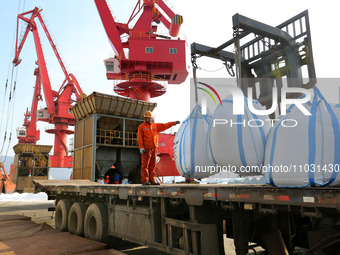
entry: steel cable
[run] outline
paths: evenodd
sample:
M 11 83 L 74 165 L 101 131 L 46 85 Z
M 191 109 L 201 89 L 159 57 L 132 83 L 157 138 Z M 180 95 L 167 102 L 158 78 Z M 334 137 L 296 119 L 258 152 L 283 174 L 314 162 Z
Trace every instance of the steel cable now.
M 8 85 L 8 80 L 10 73 L 10 67 L 12 67 L 10 83 L 10 87 L 9 98 L 7 108 L 7 113 L 5 129 L 3 142 L 2 145 L 0 152 L 0 157 L 2 153 L 6 143 L 8 129 L 8 125 L 10 117 L 11 115 L 10 128 L 10 132 L 5 156 L 3 161 L 0 162 L 4 163 L 5 162 L 7 157 L 12 137 L 12 131 L 14 118 L 15 100 L 16 83 L 18 74 L 18 69 L 16 69 L 16 72 L 14 82 L 13 80 L 14 70 L 15 66 L 12 63 L 12 59 L 15 54 L 16 49 L 15 48 L 14 41 L 16 36 L 16 32 L 15 31 L 14 33 L 12 41 L 13 48 L 12 46 L 12 51 L 10 55 L 8 70 L 6 82 L 5 89 L 3 104 L 1 118 L 0 130 L 0 134 L 1 136 L 2 125 L 4 117 L 5 102 Z M 17 11 L 17 15 L 19 15 L 20 11 L 21 4 L 21 0 L 19 0 L 18 10 Z M 24 12 L 25 6 L 25 0 L 23 2 L 22 8 L 22 12 Z M 17 31 L 23 30 L 22 22 L 20 22 L 18 26 L 22 28 Z

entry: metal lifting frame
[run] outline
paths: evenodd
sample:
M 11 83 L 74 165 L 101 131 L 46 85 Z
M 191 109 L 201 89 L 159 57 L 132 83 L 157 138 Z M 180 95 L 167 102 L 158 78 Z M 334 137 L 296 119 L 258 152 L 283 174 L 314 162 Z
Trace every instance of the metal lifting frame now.
M 279 90 L 284 85 L 283 78 L 287 77 L 287 87 L 294 87 L 312 88 L 316 83 L 316 77 L 312 49 L 311 37 L 308 14 L 308 9 L 277 26 L 273 27 L 238 14 L 236 14 L 232 17 L 234 33 L 234 37 L 216 48 L 195 43 L 191 44 L 191 52 L 194 70 L 196 66 L 196 58 L 203 56 L 219 59 L 230 65 L 235 65 L 235 53 L 223 50 L 225 48 L 234 44 L 236 39 L 240 40 L 254 32 L 255 38 L 239 46 L 239 50 L 241 54 L 240 77 L 242 80 L 242 89 L 245 94 L 248 87 L 254 87 L 254 92 L 256 83 L 259 83 L 260 91 L 258 100 L 266 106 L 271 103 L 272 89 L 275 83 Z M 307 82 L 304 83 L 301 70 L 303 66 L 307 66 Z

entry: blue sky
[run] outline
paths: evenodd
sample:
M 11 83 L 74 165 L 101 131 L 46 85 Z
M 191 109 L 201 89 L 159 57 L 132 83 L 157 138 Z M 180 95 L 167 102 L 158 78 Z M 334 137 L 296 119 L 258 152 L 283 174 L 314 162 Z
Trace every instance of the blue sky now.
M 172 0 L 171 2 L 179 13 L 183 15 L 184 21 L 181 32 L 181 37 L 188 40 L 187 59 L 189 60 L 190 50 L 189 46 L 193 42 L 214 46 L 218 46 L 232 37 L 232 15 L 239 13 L 254 19 L 274 26 L 307 9 L 309 10 L 315 64 L 317 77 L 339 77 L 339 66 L 336 60 L 340 58 L 340 53 L 337 49 L 340 35 L 337 31 L 337 27 L 340 22 L 337 8 L 333 8 L 321 1 L 294 1 L 290 0 L 273 4 L 273 1 L 236 1 L 214 0 L 210 1 L 196 0 Z M 31 10 L 36 6 L 43 9 L 43 17 L 69 72 L 75 75 L 86 94 L 90 94 L 94 91 L 110 94 L 114 94 L 113 89 L 113 82 L 106 79 L 103 60 L 111 56 L 113 52 L 109 43 L 93 0 L 60 0 L 56 1 L 40 0 L 21 0 L 20 10 Z M 31 105 L 35 78 L 33 74 L 36 57 L 32 34 L 29 35 L 21 55 L 22 62 L 19 67 L 17 81 L 16 99 L 12 127 L 12 143 L 9 150 L 10 155 L 15 154 L 11 148 L 17 143 L 15 129 L 22 125 L 25 111 Z M 15 35 L 16 19 L 19 6 L 19 0 L 0 0 L 0 108 L 3 104 L 4 87 L 8 74 L 8 69 L 13 56 L 12 52 L 14 48 L 13 39 Z M 153 101 L 158 103 L 156 111 L 156 121 L 163 122 L 178 120 L 183 121 L 189 113 L 189 88 L 191 73 L 190 67 L 188 80 L 180 85 L 169 85 L 167 94 Z M 42 31 L 40 31 L 44 52 L 53 89 L 58 89 L 64 79 L 63 74 Z M 136 0 L 109 0 L 113 11 L 119 21 L 126 22 L 136 4 Z M 198 62 L 203 69 L 214 70 L 222 66 L 222 62 L 205 59 L 204 62 Z M 41 131 L 41 140 L 39 144 L 53 144 L 53 138 L 49 135 L 44 133 L 45 124 L 39 122 L 38 126 Z M 199 71 L 199 77 L 229 77 L 225 69 L 215 73 Z M 4 113 L 0 118 L 0 145 L 3 141 L 4 123 L 8 117 L 6 107 Z M 338 98 L 337 88 L 326 88 L 332 92 L 324 91 L 331 101 L 337 102 Z M 192 66 L 188 61 L 187 66 Z

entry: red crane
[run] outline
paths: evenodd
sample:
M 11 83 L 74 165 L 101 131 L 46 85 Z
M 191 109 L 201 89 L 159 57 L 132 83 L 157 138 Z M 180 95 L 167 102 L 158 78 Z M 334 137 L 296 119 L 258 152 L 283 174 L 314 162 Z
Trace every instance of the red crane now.
M 115 53 L 115 58 L 105 60 L 107 72 L 107 78 L 115 80 L 126 80 L 114 86 L 114 91 L 118 94 L 124 96 L 145 101 L 150 101 L 150 98 L 163 95 L 166 91 L 166 87 L 158 82 L 165 81 L 169 84 L 179 84 L 185 81 L 188 74 L 186 68 L 185 45 L 185 41 L 178 38 L 172 40 L 170 36 L 177 37 L 183 20 L 182 16 L 174 13 L 162 0 L 138 0 L 136 5 L 127 23 L 119 23 L 115 21 L 107 4 L 106 0 L 95 0 L 96 5 L 105 29 Z M 157 28 L 159 23 L 163 23 L 169 29 L 169 35 L 166 36 L 157 34 Z M 130 30 L 129 25 L 142 10 L 142 12 L 134 26 Z
M 136 5 L 127 23 L 119 23 L 115 21 L 106 0 L 95 0 L 96 5 L 105 29 L 116 57 L 105 60 L 107 75 L 107 79 L 120 80 L 126 80 L 114 86 L 114 91 L 119 95 L 150 102 L 150 98 L 163 95 L 166 91 L 166 87 L 158 82 L 165 81 L 169 84 L 179 84 L 185 81 L 188 74 L 186 67 L 186 59 L 185 52 L 186 42 L 177 38 L 171 39 L 171 37 L 177 37 L 183 20 L 182 16 L 174 13 L 162 0 L 138 0 Z M 173 145 L 174 135 L 168 134 L 162 134 L 159 138 L 159 156 L 160 160 L 157 164 L 157 172 L 158 176 L 173 176 L 178 175 L 175 164 L 174 159 Z M 159 23 L 163 23 L 169 31 L 168 35 L 159 35 L 157 31 Z M 142 12 L 132 29 L 128 27 L 130 24 L 140 12 Z
M 69 110 L 72 106 L 73 101 L 71 98 L 73 94 L 79 102 L 83 93 L 76 79 L 73 75 L 68 73 L 53 41 L 45 25 L 40 13 L 43 10 L 36 7 L 33 10 L 19 14 L 17 18 L 17 27 L 15 55 L 13 62 L 16 66 L 22 61 L 19 57 L 30 30 L 33 34 L 38 61 L 36 63 L 39 67 L 35 69 L 36 81 L 31 111 L 26 110 L 24 125 L 26 129 L 25 136 L 18 134 L 19 143 L 30 143 L 34 144 L 40 139 L 40 131 L 36 129 L 36 120 L 43 121 L 54 124 L 54 128 L 47 129 L 46 132 L 55 135 L 54 144 L 54 153 L 50 158 L 50 167 L 72 167 L 73 156 L 68 156 L 67 139 L 67 134 L 73 134 L 73 130 L 68 130 L 69 125 L 74 125 L 76 121 L 73 115 Z M 58 91 L 52 90 L 44 56 L 39 36 L 36 22 L 33 19 L 38 18 L 43 29 L 50 43 L 65 76 L 65 79 Z M 19 33 L 19 21 L 20 19 L 27 23 L 26 29 L 20 44 L 18 39 Z M 42 100 L 41 91 L 42 87 L 46 104 L 46 109 L 39 110 L 37 115 L 37 109 L 38 101 Z

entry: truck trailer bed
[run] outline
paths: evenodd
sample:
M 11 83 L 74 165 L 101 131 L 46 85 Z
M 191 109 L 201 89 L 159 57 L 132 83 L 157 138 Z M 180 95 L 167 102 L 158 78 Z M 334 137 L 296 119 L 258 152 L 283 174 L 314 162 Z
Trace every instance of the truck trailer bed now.
M 85 180 L 36 180 L 35 184 L 38 189 L 46 192 L 50 195 L 55 195 L 65 193 L 72 193 L 84 196 L 93 194 L 100 195 L 118 195 L 120 199 L 126 199 L 129 197 L 160 197 L 178 199 L 184 199 L 190 205 L 200 206 L 205 201 L 238 202 L 251 203 L 271 204 L 311 207 L 323 207 L 340 209 L 340 187 L 315 187 L 293 188 L 279 188 L 268 185 L 254 184 L 162 184 L 158 186 L 143 186 L 139 184 L 120 185 L 110 184 L 101 184 Z

